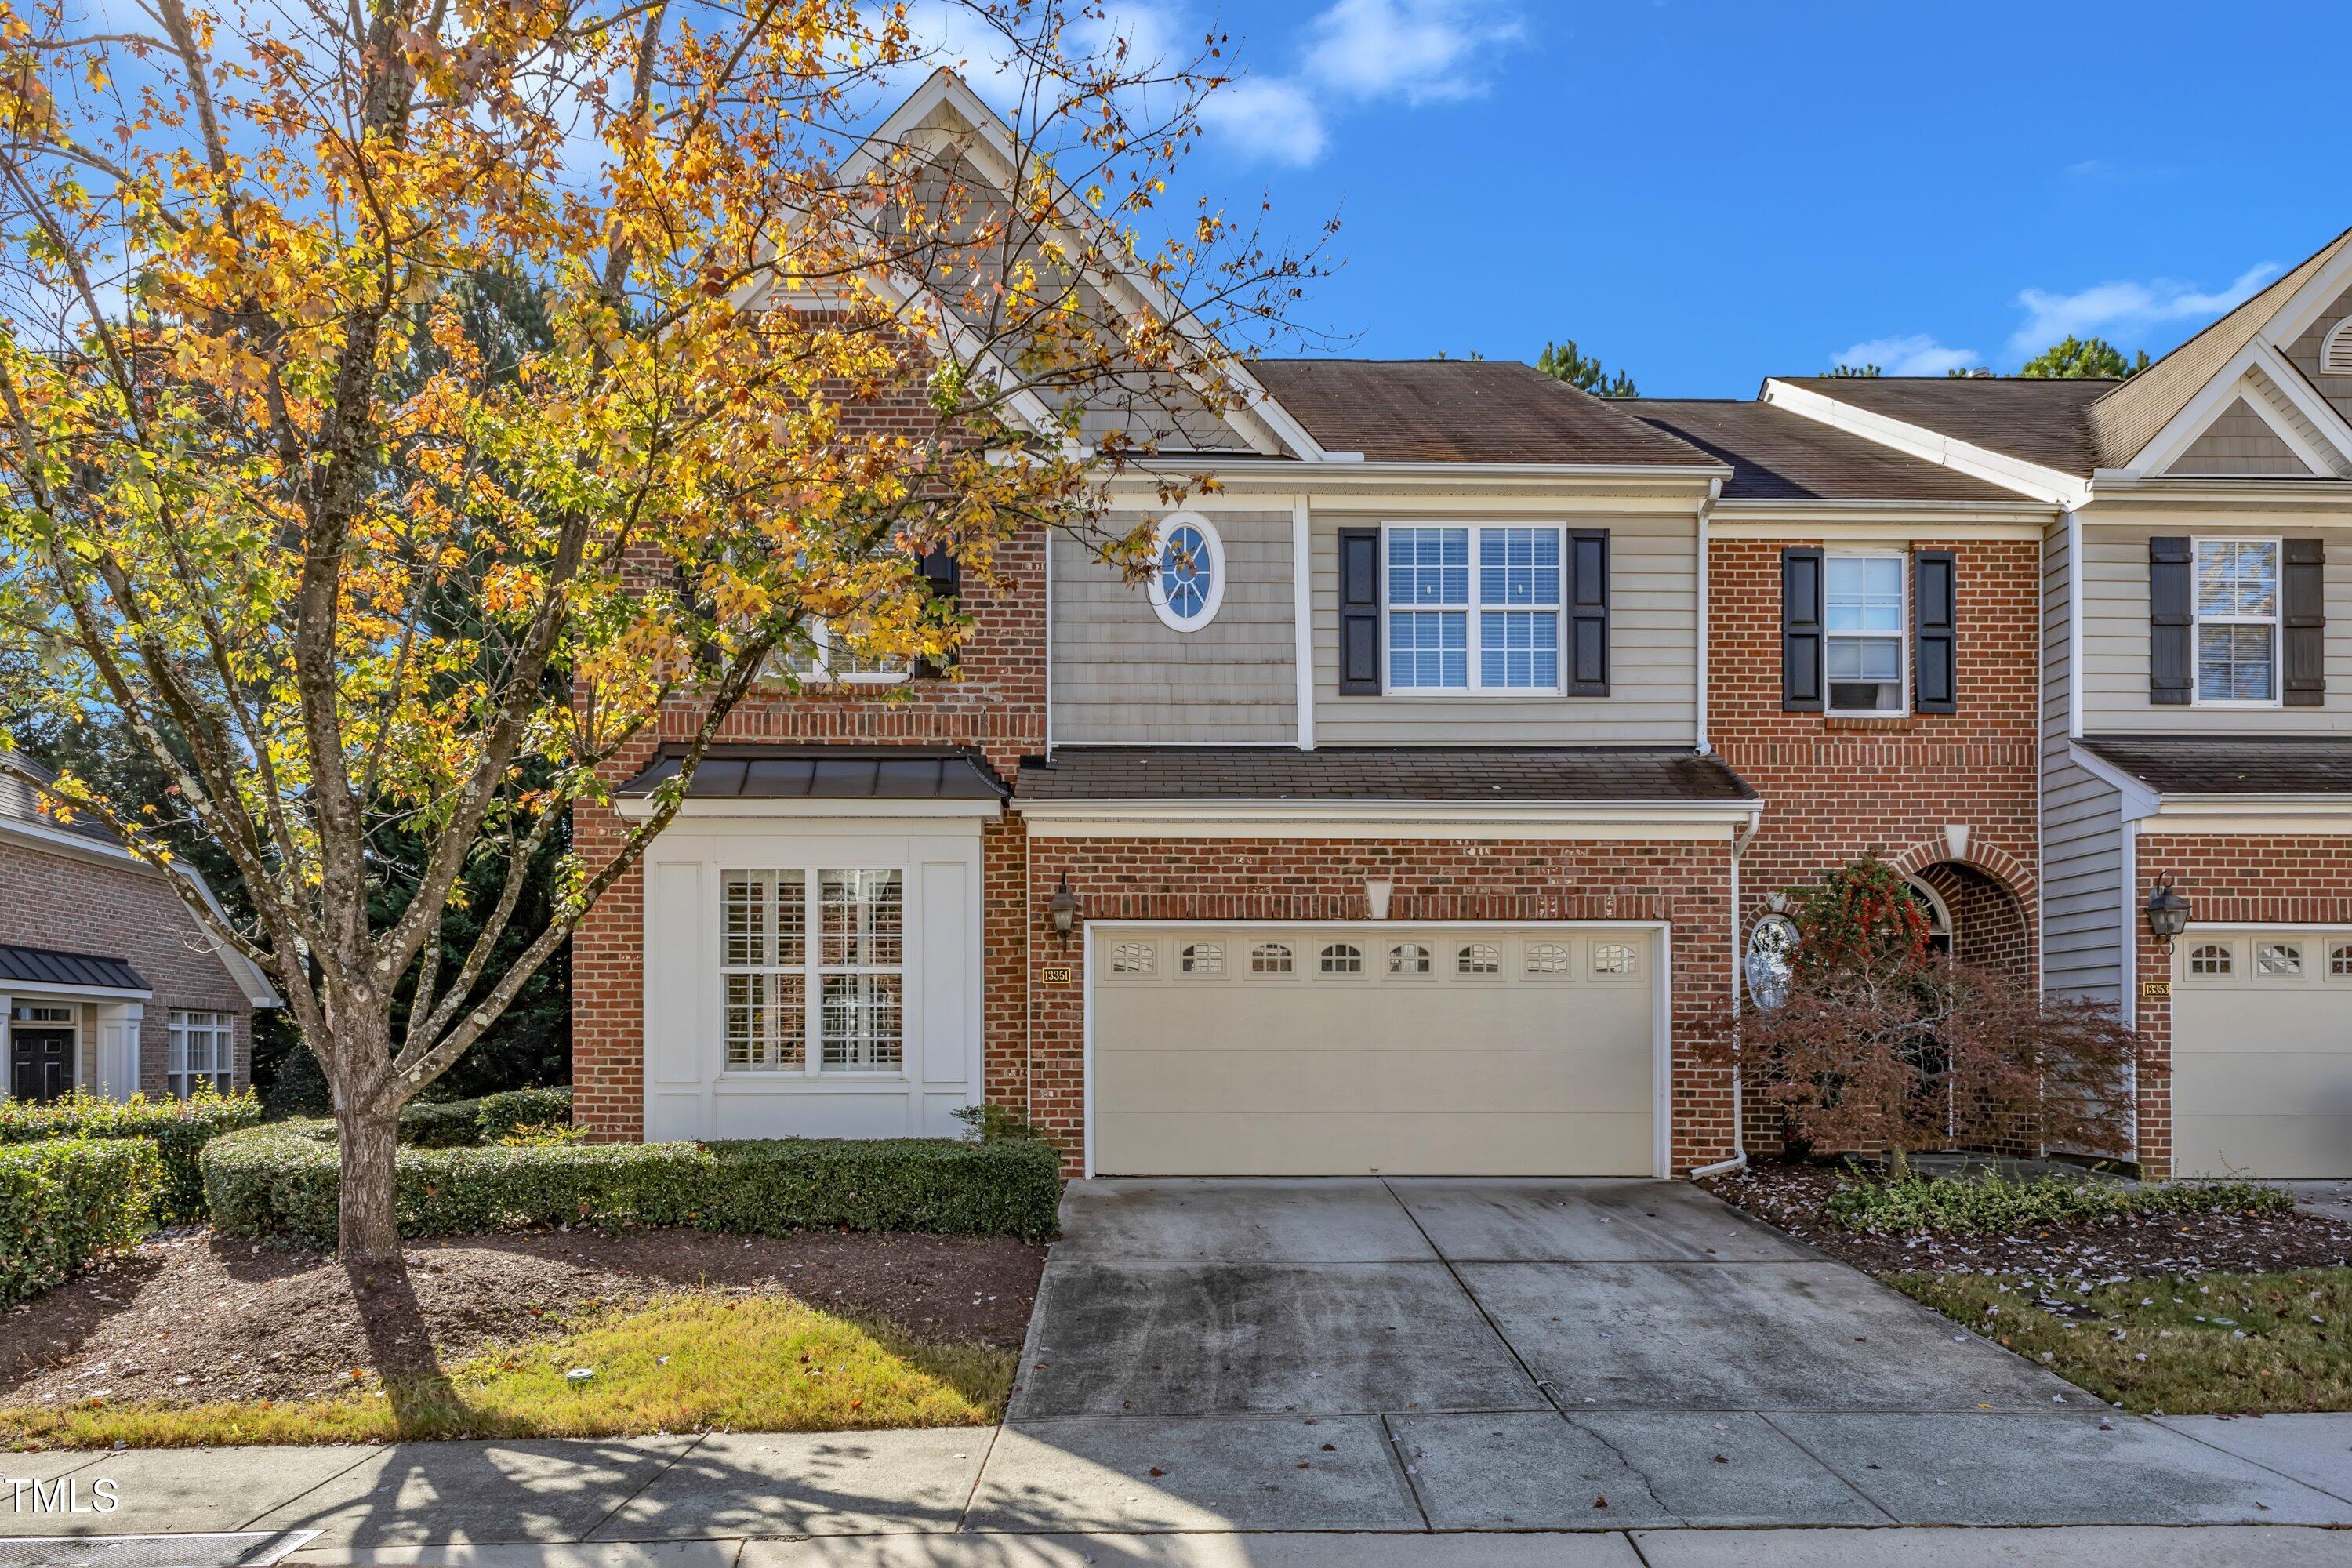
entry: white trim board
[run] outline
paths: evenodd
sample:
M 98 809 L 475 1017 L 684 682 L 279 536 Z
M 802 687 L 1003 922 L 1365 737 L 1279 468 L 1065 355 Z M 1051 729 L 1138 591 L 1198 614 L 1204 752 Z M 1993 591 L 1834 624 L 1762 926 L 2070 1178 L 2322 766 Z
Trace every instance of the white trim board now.
M 1243 925 L 1273 931 L 1362 930 L 1372 927 L 1402 932 L 1489 930 L 1600 931 L 1639 931 L 1655 937 L 1656 949 L 1650 977 L 1652 1053 L 1653 1178 L 1672 1178 L 1673 1040 L 1672 1023 L 1673 929 L 1670 921 L 1275 921 L 1116 919 L 1085 921 L 1081 933 L 1082 986 L 1082 1037 L 1083 1175 L 1089 1180 L 1096 1178 L 1095 1028 L 1097 969 L 1093 931 L 1170 928 L 1189 925 Z
M 1766 379 L 1760 400 L 1911 455 L 2020 492 L 2033 499 L 2063 506 L 2078 506 L 2089 499 L 2091 486 L 2085 479 L 1945 436 L 1934 430 L 1859 408 L 1812 389 L 1796 386 L 1777 377 Z
M 2246 343 L 2129 461 L 2130 471 L 2159 477 L 2242 395 L 2263 420 L 2312 469 L 2312 479 L 2344 478 L 2338 460 L 2352 461 L 2352 426 L 2310 387 L 2298 370 L 2259 334 Z M 2270 399 L 2252 380 L 2255 370 L 2337 450 L 2333 459 L 2276 417 Z

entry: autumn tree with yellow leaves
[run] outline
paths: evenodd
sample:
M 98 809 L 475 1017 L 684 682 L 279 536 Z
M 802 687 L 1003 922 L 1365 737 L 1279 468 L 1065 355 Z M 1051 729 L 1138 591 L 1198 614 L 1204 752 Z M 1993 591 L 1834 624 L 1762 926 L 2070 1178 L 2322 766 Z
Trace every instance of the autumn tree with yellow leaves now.
M 1218 76 L 1219 40 L 1182 61 L 1137 58 L 1095 12 L 1057 0 L 961 0 L 957 37 L 978 37 L 1008 140 L 968 153 L 893 136 L 882 111 L 940 58 L 898 6 L 816 0 L 684 5 L 655 0 L 279 0 L 200 9 L 184 0 L 0 1 L 0 461 L 10 500 L 0 538 L 0 625 L 30 688 L 0 696 L 131 732 L 173 783 L 165 803 L 116 799 L 70 773 L 42 786 L 55 810 L 109 824 L 142 857 L 167 860 L 163 824 L 181 816 L 234 864 L 251 921 L 226 921 L 172 877 L 206 936 L 264 966 L 331 1085 L 342 1160 L 341 1247 L 354 1263 L 397 1265 L 393 1167 L 396 1112 L 462 1055 L 666 826 L 729 710 L 824 626 L 863 656 L 939 658 L 966 629 L 918 567 L 934 551 L 986 583 L 997 545 L 1029 527 L 1076 529 L 1114 556 L 1140 547 L 1104 530 L 1103 481 L 1168 434 L 1146 416 L 1088 437 L 1078 412 L 1105 395 L 1155 387 L 1197 409 L 1234 395 L 1226 357 L 1284 321 L 1314 262 L 1265 247 L 1253 225 L 1168 195 Z M 567 864 L 554 910 L 506 963 L 522 879 L 575 802 L 604 798 L 597 770 L 677 700 L 704 716 L 677 775 L 617 848 Z M 523 293 L 547 325 L 534 343 L 480 330 L 481 299 Z M 913 389 L 928 426 L 882 436 L 860 407 Z M 493 889 L 451 942 L 452 899 Z

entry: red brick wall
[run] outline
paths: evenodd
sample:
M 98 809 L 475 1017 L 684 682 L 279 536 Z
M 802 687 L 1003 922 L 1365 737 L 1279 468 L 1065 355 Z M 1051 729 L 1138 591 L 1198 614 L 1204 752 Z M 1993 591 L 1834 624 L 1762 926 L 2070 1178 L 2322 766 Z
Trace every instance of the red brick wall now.
M 975 623 L 953 676 L 896 687 L 756 693 L 729 716 L 725 741 L 970 746 L 980 751 L 1009 784 L 1022 756 L 1043 752 L 1045 728 L 1045 531 L 1037 529 L 999 548 L 993 584 L 967 583 L 962 603 Z M 620 879 L 583 921 L 572 942 L 574 1120 L 597 1138 L 628 1140 L 641 1136 L 643 1107 L 643 910 L 641 873 Z M 999 823 L 984 832 L 982 871 L 986 916 L 983 1020 L 989 1097 L 1009 1103 L 1021 1102 L 1022 963 L 1020 950 L 998 939 L 1026 925 L 1022 842 L 1018 823 Z M 691 738 L 700 710 L 682 701 L 663 713 L 658 728 L 614 763 L 611 776 L 624 779 L 640 770 L 662 742 Z M 623 824 L 609 811 L 583 805 L 574 809 L 574 841 L 585 865 L 602 864 L 623 840 Z
M 1919 544 L 1957 553 L 1958 712 L 1856 720 L 1782 711 L 1780 551 L 1823 542 L 1794 537 L 1780 541 L 1716 540 L 1710 547 L 1709 739 L 1719 755 L 1765 798 L 1759 829 L 1741 859 L 1741 931 L 1748 929 L 1768 894 L 1802 887 L 1855 857 L 1875 852 L 1912 873 L 1948 860 L 1947 826 L 1969 827 L 1964 868 L 1989 878 L 2017 900 L 2014 910 L 1962 878 L 1945 886 L 1963 956 L 2021 960 L 2029 974 L 2038 950 L 2040 545 L 2033 541 Z M 1778 1131 L 1751 1117 L 1749 1144 L 1759 1152 L 1777 1147 Z M 1983 927 L 1996 920 L 1999 938 L 1988 940 Z
M 1029 842 L 1029 904 L 1038 921 L 1065 870 L 1087 920 L 1360 921 L 1367 917 L 1364 881 L 1381 878 L 1394 884 L 1389 917 L 1397 921 L 1665 921 L 1672 931 L 1673 1163 L 1677 1172 L 1729 1157 L 1733 1148 L 1731 1093 L 1727 1072 L 1698 1061 L 1696 1042 L 1724 1014 L 1729 1001 L 1728 850 L 1725 842 L 1655 842 L 1084 839 L 1034 837 Z M 1032 968 L 1028 1042 L 1029 1112 L 1066 1142 L 1074 1174 L 1083 1162 L 1083 995 L 1080 986 L 1045 986 Z M 1066 955 L 1041 923 L 1032 923 L 1028 944 L 1034 965 L 1076 962 L 1076 938 Z
M 2149 835 L 2139 839 L 2134 907 L 2142 908 L 2158 882 L 2168 879 L 2191 903 L 2191 920 L 2200 924 L 2352 924 L 2352 836 Z M 2138 1159 L 2150 1180 L 2169 1177 L 2172 1163 L 2171 1031 L 2169 998 L 2145 994 L 2146 983 L 2171 979 L 2171 957 L 2137 917 L 2134 928 L 2137 947 L 2136 1021 L 2144 1039 L 2137 1088 Z
M 218 959 L 206 951 L 194 921 L 157 874 L 127 865 L 99 862 L 0 842 L 0 943 L 42 947 L 126 960 L 152 990 L 141 1026 L 141 1088 L 151 1096 L 166 1093 L 168 1012 L 174 1009 L 228 1012 L 234 1015 L 236 1082 L 250 1082 L 251 1005 Z M 95 1041 L 92 1010 L 83 1008 L 80 1047 L 85 1083 L 94 1087 Z

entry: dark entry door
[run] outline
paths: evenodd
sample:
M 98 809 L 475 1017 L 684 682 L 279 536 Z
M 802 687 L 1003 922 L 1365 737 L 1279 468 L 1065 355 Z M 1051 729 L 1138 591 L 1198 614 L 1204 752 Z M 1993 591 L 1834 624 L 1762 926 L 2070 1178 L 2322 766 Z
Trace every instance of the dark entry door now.
M 71 1089 L 73 1079 L 71 1055 L 75 1036 L 69 1027 L 16 1024 L 10 1029 L 11 1089 L 17 1100 L 46 1102 L 60 1098 Z

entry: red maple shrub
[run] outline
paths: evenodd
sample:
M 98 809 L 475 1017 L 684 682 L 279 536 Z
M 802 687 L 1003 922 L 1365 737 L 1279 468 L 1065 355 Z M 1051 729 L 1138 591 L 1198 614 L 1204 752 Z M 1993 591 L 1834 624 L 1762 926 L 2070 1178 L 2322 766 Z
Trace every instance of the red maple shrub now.
M 1780 1112 L 1788 1139 L 1820 1152 L 1883 1151 L 1898 1174 L 1907 1173 L 1909 1153 L 1928 1150 L 2077 1151 L 2113 1152 L 2128 1145 L 2131 1073 L 2139 1040 L 2105 1005 L 2042 996 L 2029 984 L 2000 970 L 1958 963 L 1931 945 L 1926 911 L 1898 870 L 1867 857 L 1826 876 L 1822 885 L 1798 896 L 1789 912 L 1798 930 L 1785 1003 L 1729 1020 L 1702 1048 L 1711 1059 L 1737 1064 L 1749 1093 Z

